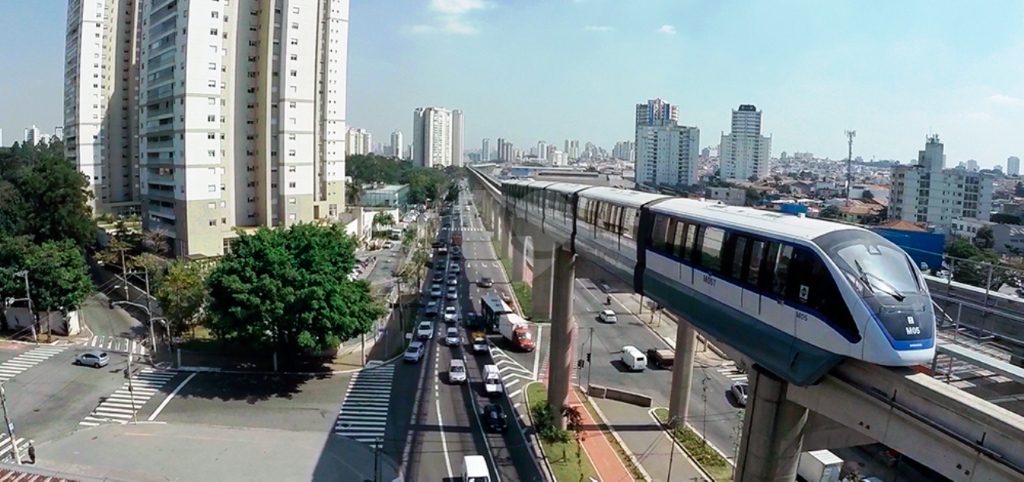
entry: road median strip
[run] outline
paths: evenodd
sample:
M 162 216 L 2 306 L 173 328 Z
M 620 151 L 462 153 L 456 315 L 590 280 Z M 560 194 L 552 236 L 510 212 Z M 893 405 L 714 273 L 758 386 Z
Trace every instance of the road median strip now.
M 683 423 L 672 429 L 668 425 L 668 410 L 660 407 L 650 410 L 650 414 L 662 427 L 668 435 L 689 457 L 705 475 L 708 479 L 717 482 L 732 482 L 734 469 L 727 459 L 709 442 Z

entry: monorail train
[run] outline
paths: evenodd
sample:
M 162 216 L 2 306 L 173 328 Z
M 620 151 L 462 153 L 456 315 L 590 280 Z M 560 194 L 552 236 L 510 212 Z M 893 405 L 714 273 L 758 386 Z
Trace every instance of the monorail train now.
M 911 366 L 931 362 L 935 347 L 935 318 L 927 285 L 911 258 L 899 247 L 869 230 L 842 224 L 701 200 L 678 198 L 636 191 L 576 184 L 529 181 L 505 181 L 502 186 L 508 209 L 531 226 L 579 255 L 597 261 L 619 277 L 632 283 L 636 291 L 681 315 L 710 336 L 724 341 L 778 376 L 798 385 L 812 384 L 846 357 L 886 366 Z

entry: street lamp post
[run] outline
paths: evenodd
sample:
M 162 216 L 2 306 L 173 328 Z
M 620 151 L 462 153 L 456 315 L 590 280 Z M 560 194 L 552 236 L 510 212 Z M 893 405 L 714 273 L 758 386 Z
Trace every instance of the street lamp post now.
M 6 401 L 6 392 L 1 381 L 0 384 L 0 404 L 2 407 L 4 413 L 4 417 L 7 427 L 7 431 L 12 444 L 13 452 L 15 457 L 15 461 L 18 465 L 22 464 L 20 453 L 14 433 L 14 427 L 10 420 L 8 413 Z
M 30 317 L 30 318 L 34 327 L 35 324 L 35 315 L 33 309 L 32 302 L 30 294 L 30 288 L 27 270 L 22 270 L 13 274 L 16 276 L 24 277 L 23 278 L 25 282 L 26 295 Z

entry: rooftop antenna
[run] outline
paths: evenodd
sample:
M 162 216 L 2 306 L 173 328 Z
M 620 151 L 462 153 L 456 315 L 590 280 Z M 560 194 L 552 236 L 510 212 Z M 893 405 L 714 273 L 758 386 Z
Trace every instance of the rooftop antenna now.
M 848 170 L 847 177 L 847 188 L 846 197 L 848 206 L 850 203 L 850 196 L 852 188 L 852 148 L 853 140 L 856 135 L 856 130 L 846 130 L 845 133 L 848 139 L 848 153 L 847 166 Z

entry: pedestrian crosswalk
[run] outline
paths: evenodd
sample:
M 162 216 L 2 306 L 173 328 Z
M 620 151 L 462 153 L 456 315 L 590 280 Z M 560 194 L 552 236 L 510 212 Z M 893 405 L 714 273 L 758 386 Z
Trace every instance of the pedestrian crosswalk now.
M 517 396 L 525 386 L 531 382 L 536 380 L 533 373 L 515 360 L 509 355 L 498 347 L 491 346 L 490 351 L 491 357 L 501 376 L 505 391 L 511 398 Z
M 123 386 L 101 402 L 98 407 L 80 422 L 80 426 L 97 426 L 104 423 L 128 423 L 145 404 L 158 393 L 164 385 L 176 376 L 177 372 L 171 371 L 164 371 L 147 368 L 141 370 L 132 377 L 130 383 L 126 381 Z
M 482 269 L 491 267 L 495 268 L 499 268 L 500 266 L 499 262 L 485 261 L 466 261 L 465 266 L 466 269 L 473 268 Z
M 130 353 L 141 356 L 147 356 L 148 350 L 145 346 L 142 341 L 125 337 L 105 335 L 92 336 L 92 337 L 84 343 L 87 346 L 114 352 Z
M 395 368 L 394 363 L 361 370 L 352 377 L 335 424 L 334 433 L 374 446 L 384 438 L 391 395 L 391 389 Z
M 12 444 L 10 442 L 10 437 L 5 431 L 0 437 L 0 463 L 12 463 L 16 460 Z M 18 450 L 23 461 L 27 459 L 27 452 L 29 441 L 24 438 L 18 437 L 17 442 Z
M 747 375 L 737 368 L 734 361 L 726 361 L 716 370 L 727 378 L 734 382 L 747 382 L 748 380 Z
M 66 349 L 64 346 L 41 346 L 30 350 L 0 364 L 0 381 L 6 381 L 11 379 L 26 370 Z

